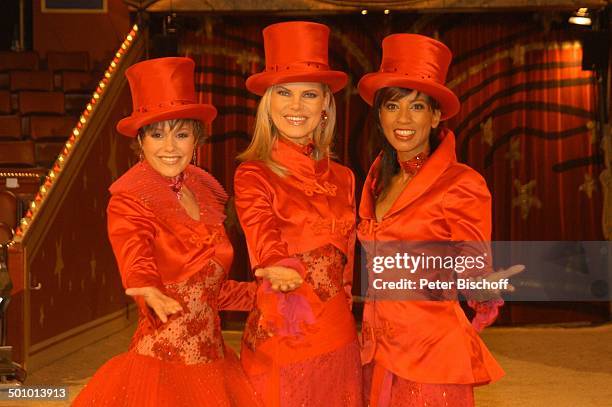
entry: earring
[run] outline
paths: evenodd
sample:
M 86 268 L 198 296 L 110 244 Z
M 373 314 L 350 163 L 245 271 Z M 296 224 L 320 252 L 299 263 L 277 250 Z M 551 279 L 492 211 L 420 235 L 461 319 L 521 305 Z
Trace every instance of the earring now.
M 324 130 L 326 126 L 328 118 L 328 116 L 326 110 L 322 110 L 321 115 L 321 120 L 320 125 L 322 130 Z
M 144 160 L 144 155 L 142 150 L 140 150 L 139 155 L 139 162 L 143 162 Z
M 196 165 L 197 159 L 196 149 L 194 147 L 192 159 L 192 164 L 195 165 Z

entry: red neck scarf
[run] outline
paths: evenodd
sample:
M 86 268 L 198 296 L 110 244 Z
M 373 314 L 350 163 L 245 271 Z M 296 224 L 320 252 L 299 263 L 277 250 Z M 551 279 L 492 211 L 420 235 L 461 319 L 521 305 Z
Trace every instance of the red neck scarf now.
M 178 199 L 181 199 L 182 194 L 181 190 L 183 186 L 185 178 L 185 173 L 184 171 L 174 177 L 169 178 L 170 182 L 169 186 L 170 186 L 171 190 L 176 194 Z
M 404 161 L 398 161 L 401 167 L 406 174 L 412 177 L 414 177 L 417 173 L 424 165 L 429 155 L 429 151 L 424 151 L 419 153 L 414 157 L 408 160 Z

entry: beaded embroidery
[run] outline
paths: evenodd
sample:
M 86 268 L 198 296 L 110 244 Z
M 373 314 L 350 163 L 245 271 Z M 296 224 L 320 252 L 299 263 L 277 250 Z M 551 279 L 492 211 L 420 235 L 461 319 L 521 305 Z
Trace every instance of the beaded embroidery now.
M 156 330 L 144 333 L 145 327 L 140 326 L 131 343 L 130 350 L 142 355 L 150 356 L 161 360 L 186 364 L 208 363 L 223 357 L 223 342 L 221 334 L 220 320 L 217 311 L 217 299 L 225 273 L 222 267 L 211 260 L 204 269 L 182 282 L 165 285 L 165 294 L 179 302 L 183 308 L 183 311 L 170 317 L 169 321 Z

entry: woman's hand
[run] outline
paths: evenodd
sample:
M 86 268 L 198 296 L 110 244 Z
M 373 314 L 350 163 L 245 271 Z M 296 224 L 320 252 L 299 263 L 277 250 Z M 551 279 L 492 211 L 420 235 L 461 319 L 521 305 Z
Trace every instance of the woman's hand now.
M 266 279 L 270 282 L 271 288 L 276 291 L 285 292 L 291 291 L 297 289 L 302 284 L 303 280 L 299 273 L 292 268 L 277 266 L 272 266 L 270 267 L 262 268 L 255 270 L 255 276 Z
M 154 310 L 158 318 L 164 323 L 168 322 L 168 317 L 183 310 L 180 304 L 175 300 L 165 295 L 157 287 L 141 287 L 139 288 L 130 288 L 125 291 L 126 294 L 130 296 L 142 296 L 148 306 Z

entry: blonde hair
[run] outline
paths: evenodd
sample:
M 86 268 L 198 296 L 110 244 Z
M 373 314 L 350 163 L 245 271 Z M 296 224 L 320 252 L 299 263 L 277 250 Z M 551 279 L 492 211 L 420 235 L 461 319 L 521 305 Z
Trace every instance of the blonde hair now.
M 249 145 L 246 150 L 237 156 L 237 159 L 241 161 L 249 161 L 254 160 L 263 162 L 274 172 L 279 175 L 283 176 L 287 175 L 288 170 L 278 163 L 273 160 L 271 156 L 273 146 L 279 135 L 273 124 L 270 114 L 270 102 L 272 93 L 276 86 L 270 86 L 266 91 L 260 100 L 257 110 L 253 136 Z M 318 160 L 331 155 L 331 146 L 333 141 L 336 121 L 336 109 L 334 97 L 328 85 L 321 83 L 324 95 L 328 97 L 328 102 L 324 109 L 327 115 L 326 125 L 322 130 L 320 126 L 315 129 L 313 139 L 314 148 L 313 155 L 314 160 Z

